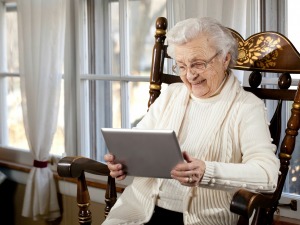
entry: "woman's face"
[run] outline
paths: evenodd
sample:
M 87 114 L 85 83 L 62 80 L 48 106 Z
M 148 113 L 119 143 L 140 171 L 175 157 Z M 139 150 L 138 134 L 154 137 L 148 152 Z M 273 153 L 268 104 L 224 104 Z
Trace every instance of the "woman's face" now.
M 195 97 L 202 98 L 208 98 L 213 95 L 221 84 L 225 76 L 225 72 L 229 64 L 230 58 L 229 53 L 224 59 L 218 52 L 209 38 L 205 35 L 200 35 L 202 36 L 184 44 L 175 46 L 175 58 L 177 65 L 181 68 L 186 68 L 186 74 L 181 75 L 181 79 L 190 90 Z M 202 62 L 208 62 L 205 70 L 198 72 L 197 65 Z

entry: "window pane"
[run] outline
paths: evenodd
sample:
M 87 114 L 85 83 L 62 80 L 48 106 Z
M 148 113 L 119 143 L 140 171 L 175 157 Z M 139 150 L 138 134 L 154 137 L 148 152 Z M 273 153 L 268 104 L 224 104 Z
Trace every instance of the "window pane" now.
M 299 52 L 300 48 L 300 32 L 298 22 L 300 6 L 300 1 L 298 0 L 288 0 L 287 23 L 287 35 Z
M 7 64 L 8 72 L 15 73 L 19 72 L 19 58 L 18 53 L 19 55 L 18 48 L 18 38 L 17 19 L 17 12 L 15 11 L 10 11 L 6 13 L 6 20 L 7 26 L 6 24 L 7 33 L 6 31 L 7 37 L 6 36 L 7 46 L 7 60 L 8 60 Z
M 300 136 L 297 136 L 296 141 L 294 152 L 291 160 L 290 161 L 290 166 L 289 171 L 285 184 L 284 188 L 284 192 L 286 192 L 292 194 L 296 194 L 300 195 L 300 152 L 298 151 L 297 151 L 300 147 Z M 291 113 L 292 102 L 288 102 L 287 107 L 287 119 L 290 117 Z
M 115 128 L 121 128 L 121 101 L 120 82 L 112 82 L 113 97 L 112 101 L 113 111 L 113 118 L 112 116 L 113 126 Z
M 129 54 L 130 60 L 129 71 L 130 75 L 145 75 L 149 76 L 151 63 L 152 51 L 154 40 L 155 28 L 154 24 L 157 17 L 162 16 L 166 17 L 166 0 L 150 0 L 152 1 L 145 0 L 137 1 L 133 0 L 129 2 L 128 8 L 129 22 L 129 32 L 130 36 L 129 41 Z
M 53 142 L 52 144 L 50 153 L 52 154 L 61 155 L 65 152 L 65 147 L 64 143 L 65 143 L 64 135 L 65 131 L 64 120 L 64 81 L 62 78 L 61 85 L 61 89 L 59 106 L 58 119 L 57 124 L 57 128 L 53 138 Z
M 8 79 L 7 77 L 8 83 L 7 105 L 8 109 L 8 124 L 9 136 L 8 145 L 12 147 L 24 149 L 29 149 L 26 137 L 23 121 L 22 108 L 21 103 L 20 82 L 20 78 L 18 77 L 9 77 Z
M 111 65 L 112 63 L 111 72 L 113 74 L 120 74 L 120 49 L 119 30 L 119 3 L 117 2 L 112 2 L 110 5 L 110 18 L 111 22 L 110 33 L 110 44 L 111 54 L 110 52 L 111 58 Z
M 83 127 L 88 127 L 89 131 L 89 146 L 86 146 L 85 150 L 88 155 L 96 160 L 103 161 L 103 156 L 107 151 L 105 143 L 101 132 L 101 128 L 105 127 L 121 128 L 121 109 L 120 86 L 120 82 L 116 81 L 105 81 L 99 80 L 95 81 L 83 81 L 90 84 L 81 87 L 89 87 L 87 91 L 82 89 L 82 93 L 91 93 L 91 84 L 95 83 L 93 91 L 94 96 L 89 98 L 89 103 L 84 105 L 89 108 L 84 122 Z
M 121 128 L 121 90 L 120 81 L 105 81 L 97 80 L 96 83 L 96 88 L 94 93 L 95 99 L 96 108 L 94 109 L 96 112 L 95 118 L 90 118 L 89 122 L 91 127 L 95 125 L 95 122 L 98 127 L 96 132 L 98 132 L 102 127 L 106 127 Z M 91 111 L 91 104 L 88 106 L 90 107 L 89 111 Z M 89 81 L 90 83 L 94 81 Z
M 147 112 L 149 96 L 149 83 L 147 82 L 131 82 L 129 83 L 130 101 L 130 121 L 131 127 L 135 127 L 137 124 Z

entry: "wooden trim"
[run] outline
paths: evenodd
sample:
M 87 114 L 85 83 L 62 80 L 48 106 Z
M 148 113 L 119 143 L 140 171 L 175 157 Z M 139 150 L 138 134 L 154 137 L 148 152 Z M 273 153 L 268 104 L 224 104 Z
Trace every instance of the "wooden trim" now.
M 16 163 L 8 161 L 2 160 L 0 160 L 0 167 L 15 170 L 22 172 L 29 173 L 32 168 L 32 166 L 29 166 Z M 89 187 L 92 187 L 106 190 L 106 182 L 88 178 L 86 178 L 86 182 Z M 58 181 L 58 180 L 65 181 L 72 183 L 77 184 L 77 179 L 75 178 L 64 178 L 59 176 L 56 171 L 53 171 L 54 178 Z M 118 193 L 122 193 L 124 191 L 125 187 L 125 185 L 118 185 L 117 187 L 117 191 Z
M 26 165 L 22 165 L 17 163 L 12 162 L 3 160 L 0 160 L 0 167 L 3 167 L 9 169 L 16 170 L 22 172 L 29 173 L 32 167 Z
M 281 216 L 275 215 L 274 218 L 274 225 L 298 225 L 300 224 L 300 220 L 295 219 Z

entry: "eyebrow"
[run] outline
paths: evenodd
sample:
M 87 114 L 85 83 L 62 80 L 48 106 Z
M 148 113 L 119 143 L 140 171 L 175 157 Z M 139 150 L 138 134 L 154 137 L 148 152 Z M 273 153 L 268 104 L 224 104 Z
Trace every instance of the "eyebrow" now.
M 195 57 L 189 60 L 190 63 L 198 61 L 200 61 L 204 63 L 207 62 L 205 60 L 201 59 L 197 58 L 199 57 Z M 185 62 L 178 60 L 180 61 L 176 61 L 176 63 L 185 64 Z

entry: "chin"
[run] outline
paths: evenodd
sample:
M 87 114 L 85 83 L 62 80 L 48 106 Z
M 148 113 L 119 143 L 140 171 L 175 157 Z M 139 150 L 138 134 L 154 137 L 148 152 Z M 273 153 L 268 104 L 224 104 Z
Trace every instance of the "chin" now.
M 207 92 L 203 93 L 203 91 L 196 90 L 192 90 L 193 95 L 198 98 L 206 98 L 206 96 L 208 93 Z

